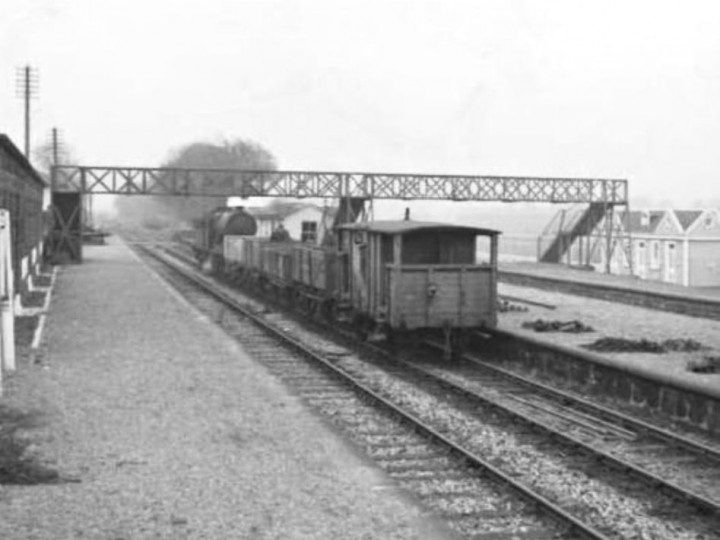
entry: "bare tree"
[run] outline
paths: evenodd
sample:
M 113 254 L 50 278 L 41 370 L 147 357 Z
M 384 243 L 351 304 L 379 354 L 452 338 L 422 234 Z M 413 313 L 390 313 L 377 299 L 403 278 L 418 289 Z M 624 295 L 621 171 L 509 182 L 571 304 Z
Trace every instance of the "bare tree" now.
M 33 167 L 49 182 L 52 167 L 55 161 L 55 156 L 59 164 L 69 164 L 77 161 L 73 154 L 72 150 L 65 145 L 60 146 L 57 151 L 57 156 L 54 154 L 53 142 L 49 141 L 34 148 L 32 153 L 33 159 Z
M 223 141 L 218 144 L 203 142 L 196 142 L 188 144 L 171 152 L 169 158 L 160 166 L 166 168 L 260 170 L 276 170 L 276 160 L 272 153 L 257 143 L 241 139 Z M 118 197 L 116 205 L 120 216 L 125 219 L 158 224 L 181 221 L 187 223 L 196 219 L 211 209 L 224 203 L 216 197 L 187 197 L 167 196 L 139 197 Z M 206 178 L 208 185 L 225 181 L 222 175 L 208 174 Z

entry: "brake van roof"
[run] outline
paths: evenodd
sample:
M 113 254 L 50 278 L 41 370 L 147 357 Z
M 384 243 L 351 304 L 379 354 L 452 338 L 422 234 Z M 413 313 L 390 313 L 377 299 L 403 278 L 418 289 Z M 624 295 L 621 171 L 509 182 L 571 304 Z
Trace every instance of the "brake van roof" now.
M 434 230 L 437 231 L 462 232 L 473 233 L 478 235 L 493 236 L 501 234 L 501 232 L 496 230 L 476 227 L 444 223 L 406 220 L 389 220 L 385 221 L 376 221 L 353 223 L 342 224 L 337 227 L 340 229 L 345 230 L 366 231 L 372 233 L 398 235 L 421 231 L 429 232 Z

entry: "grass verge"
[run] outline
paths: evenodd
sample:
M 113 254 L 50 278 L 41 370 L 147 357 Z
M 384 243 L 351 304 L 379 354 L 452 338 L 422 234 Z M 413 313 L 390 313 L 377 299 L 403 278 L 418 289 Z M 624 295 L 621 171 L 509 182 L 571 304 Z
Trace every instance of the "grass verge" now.
M 30 485 L 56 483 L 61 480 L 57 471 L 38 462 L 36 458 L 28 452 L 30 441 L 21 435 L 21 431 L 39 427 L 42 423 L 41 414 L 36 412 L 25 412 L 0 404 L 0 484 Z

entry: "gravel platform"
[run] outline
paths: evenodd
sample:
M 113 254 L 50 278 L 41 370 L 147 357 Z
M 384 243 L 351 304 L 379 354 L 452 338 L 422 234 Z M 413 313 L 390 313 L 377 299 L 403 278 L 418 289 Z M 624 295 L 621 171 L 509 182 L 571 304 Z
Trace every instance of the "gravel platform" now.
M 0 538 L 5 539 L 262 539 L 454 539 L 446 527 L 430 518 L 322 421 L 314 417 L 279 382 L 244 354 L 240 347 L 157 278 L 120 242 L 111 238 L 109 246 L 86 246 L 83 265 L 64 267 L 58 275 L 41 351 L 34 360 L 21 360 L 17 374 L 7 380 L 2 405 L 41 412 L 42 426 L 26 430 L 30 453 L 60 472 L 61 482 L 28 486 L 0 485 Z
M 583 270 L 560 264 L 536 262 L 518 262 L 500 261 L 499 266 L 500 271 L 516 273 L 542 278 L 556 279 L 584 284 L 597 285 L 614 288 L 684 297 L 694 299 L 720 301 L 720 287 L 690 287 L 653 280 L 643 280 L 633 276 L 608 274 L 601 272 Z
M 498 293 L 557 306 L 554 310 L 513 302 L 513 304 L 528 308 L 526 312 L 513 311 L 499 314 L 499 328 L 521 334 L 531 336 L 535 339 L 587 351 L 579 346 L 603 338 L 610 337 L 636 340 L 645 339 L 658 342 L 668 339 L 692 339 L 706 346 L 706 350 L 691 352 L 669 352 L 661 354 L 596 352 L 621 365 L 632 366 L 658 373 L 714 391 L 720 390 L 720 374 L 698 374 L 687 370 L 688 363 L 701 360 L 705 356 L 720 356 L 720 321 L 705 319 L 556 292 L 501 283 L 498 287 Z M 594 328 L 594 332 L 577 334 L 558 332 L 539 333 L 522 327 L 522 323 L 538 319 L 566 321 L 577 320 Z

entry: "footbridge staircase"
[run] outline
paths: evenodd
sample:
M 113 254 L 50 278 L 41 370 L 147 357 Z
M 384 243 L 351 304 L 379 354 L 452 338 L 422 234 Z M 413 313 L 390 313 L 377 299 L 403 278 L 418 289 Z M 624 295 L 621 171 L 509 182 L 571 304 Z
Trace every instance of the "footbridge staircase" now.
M 622 219 L 615 215 L 614 206 L 604 201 L 592 202 L 585 208 L 559 211 L 543 232 L 541 238 L 549 240 L 545 247 L 539 243 L 538 258 L 541 262 L 574 264 L 582 266 L 590 266 L 592 262 L 598 260 L 596 256 L 600 250 L 603 254 L 599 259 L 608 267 L 615 249 L 620 249 L 625 252 L 625 259 L 630 267 L 632 262 L 630 234 L 622 226 Z M 574 256 L 570 256 L 570 250 L 574 250 Z

